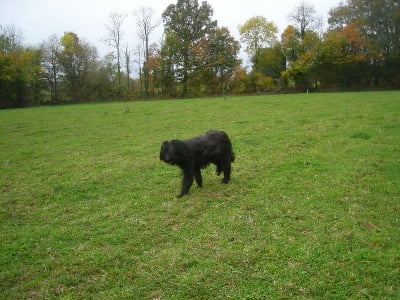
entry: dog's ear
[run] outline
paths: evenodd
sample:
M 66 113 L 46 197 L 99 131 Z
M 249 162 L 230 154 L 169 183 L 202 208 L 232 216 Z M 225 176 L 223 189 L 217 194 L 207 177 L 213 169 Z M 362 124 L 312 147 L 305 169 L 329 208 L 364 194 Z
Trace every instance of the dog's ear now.
M 169 142 L 168 141 L 164 141 L 161 146 L 160 155 L 160 160 L 165 160 L 166 154 L 167 156 Z
M 179 153 L 179 158 L 181 163 L 185 165 L 191 160 L 190 157 L 190 151 L 185 143 L 179 140 L 173 140 L 175 146 L 176 144 L 177 153 Z

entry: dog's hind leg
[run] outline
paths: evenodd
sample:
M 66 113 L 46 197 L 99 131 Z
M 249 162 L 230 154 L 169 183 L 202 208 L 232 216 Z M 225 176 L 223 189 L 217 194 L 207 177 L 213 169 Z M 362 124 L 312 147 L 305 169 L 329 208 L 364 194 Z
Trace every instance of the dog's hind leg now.
M 202 188 L 203 186 L 203 182 L 202 178 L 201 171 L 200 169 L 195 169 L 194 174 L 195 179 L 197 183 L 198 188 Z
M 185 170 L 183 171 L 182 188 L 181 192 L 177 197 L 179 198 L 188 194 L 190 188 L 193 182 L 193 173 L 194 172 Z
M 227 184 L 230 180 L 231 170 L 231 162 L 227 160 L 226 160 L 222 162 L 222 167 L 224 174 L 224 178 L 223 176 L 222 183 L 223 183 Z
M 215 163 L 216 167 L 216 172 L 214 173 L 218 176 L 221 174 L 222 170 L 222 168 L 220 164 L 219 163 Z

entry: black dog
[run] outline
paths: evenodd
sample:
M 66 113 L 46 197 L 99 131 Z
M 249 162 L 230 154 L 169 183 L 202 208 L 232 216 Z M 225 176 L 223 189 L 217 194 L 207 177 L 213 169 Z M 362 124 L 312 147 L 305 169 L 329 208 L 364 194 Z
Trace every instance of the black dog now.
M 223 172 L 224 176 L 221 183 L 228 183 L 230 179 L 231 169 L 231 164 L 235 158 L 230 140 L 227 134 L 222 131 L 211 130 L 201 136 L 185 140 L 173 140 L 163 142 L 160 153 L 160 160 L 172 165 L 177 165 L 182 169 L 183 173 L 182 188 L 181 193 L 176 197 L 181 197 L 187 195 L 195 177 L 199 189 L 202 186 L 202 182 L 201 169 L 212 163 L 216 165 L 216 174 L 219 175 Z

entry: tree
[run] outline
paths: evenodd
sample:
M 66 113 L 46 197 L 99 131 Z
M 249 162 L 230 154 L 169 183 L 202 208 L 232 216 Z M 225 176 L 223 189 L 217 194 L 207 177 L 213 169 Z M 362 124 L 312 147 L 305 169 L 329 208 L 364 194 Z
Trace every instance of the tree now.
M 160 48 L 158 44 L 156 43 L 152 43 L 149 47 L 149 53 L 147 67 L 149 79 L 149 95 L 153 96 L 162 89 L 161 78 L 162 78 L 161 65 L 161 59 Z
M 22 51 L 23 50 L 22 43 L 23 35 L 22 37 L 22 32 L 12 25 L 5 25 L 7 26 L 0 25 L 0 53 L 4 54 L 17 53 Z
M 349 24 L 353 23 L 366 43 L 363 48 L 368 48 L 375 85 L 392 85 L 400 87 L 400 71 L 398 67 L 400 63 L 400 5 L 398 0 L 348 0 L 343 2 L 336 8 L 330 11 L 330 17 L 328 21 L 331 29 L 343 30 Z
M 321 18 L 317 16 L 316 12 L 313 6 L 306 3 L 306 2 L 302 1 L 294 10 L 289 16 L 289 19 L 293 21 L 295 26 L 300 32 L 301 39 L 304 39 L 307 30 L 317 30 L 321 25 Z
M 251 18 L 242 25 L 239 26 L 239 32 L 241 36 L 241 41 L 247 44 L 246 50 L 250 57 L 252 59 L 256 58 L 259 54 L 260 49 L 273 46 L 277 39 L 276 35 L 278 31 L 276 25 L 272 22 L 267 21 L 265 17 L 260 16 L 256 16 Z
M 281 43 L 280 43 L 283 53 L 285 57 L 285 68 L 290 67 L 291 63 L 297 59 L 301 51 L 301 40 L 300 33 L 293 25 L 289 25 L 284 31 L 281 36 Z
M 144 92 L 145 96 L 148 96 L 149 92 L 149 45 L 150 37 L 153 32 L 157 27 L 159 23 L 154 23 L 153 20 L 154 10 L 150 7 L 142 7 L 134 14 L 137 16 L 137 20 L 136 20 L 138 35 L 143 45 L 144 49 L 144 63 L 142 67 L 143 72 Z
M 238 65 L 235 69 L 232 80 L 232 86 L 231 86 L 233 95 L 236 95 L 249 92 L 249 93 L 254 91 L 249 89 L 250 84 L 249 77 L 246 71 L 242 66 Z
M 117 79 L 118 87 L 122 86 L 121 85 L 121 43 L 123 35 L 122 28 L 123 23 L 126 17 L 126 15 L 115 13 L 111 13 L 109 17 L 109 24 L 106 26 L 107 30 L 107 36 L 105 40 L 108 45 L 114 48 L 116 52 L 117 66 Z
M 174 33 L 170 32 L 170 33 L 167 32 L 164 40 L 161 47 L 160 72 L 160 84 L 163 95 L 175 97 L 177 93 L 176 87 L 175 74 L 175 64 L 174 62 L 176 53 L 175 50 L 175 46 L 178 42 Z
M 281 48 L 279 44 L 278 44 L 273 47 L 264 48 L 260 50 L 260 55 L 253 61 L 254 65 L 253 70 L 261 73 L 264 75 L 269 76 L 275 79 L 279 79 L 281 72 L 285 70 L 286 65 L 285 64 L 285 58 Z
M 196 53 L 196 64 L 198 84 L 197 84 L 200 89 L 202 86 L 204 91 L 210 94 L 222 93 L 225 94 L 228 88 L 228 84 L 234 72 L 236 67 L 239 63 L 237 57 L 240 47 L 238 42 L 231 35 L 228 29 L 224 27 L 220 28 L 217 28 L 211 32 L 208 36 L 203 38 L 196 46 L 194 50 Z
M 217 84 L 218 92 L 222 92 L 224 96 L 228 89 L 228 84 L 232 77 L 236 68 L 240 63 L 240 62 L 237 58 L 240 49 L 240 45 L 238 41 L 231 35 L 227 27 L 221 27 L 223 28 L 218 28 L 210 35 L 208 43 L 208 56 L 210 60 L 210 66 L 213 71 L 215 79 Z
M 101 60 L 96 63 L 98 66 L 92 73 L 92 80 L 91 78 L 90 83 L 92 90 L 93 100 L 106 100 L 119 99 L 119 91 L 117 85 L 115 84 L 116 76 L 116 61 L 115 56 L 112 52 L 105 55 Z
M 128 46 L 126 46 L 124 54 L 125 58 L 125 64 L 127 80 L 127 89 L 129 92 L 130 84 L 130 75 L 131 71 L 130 67 L 131 63 L 131 54 L 129 50 Z
M 287 87 L 292 87 L 299 91 L 305 91 L 316 88 L 318 84 L 318 78 L 316 77 L 315 68 L 316 59 L 318 56 L 321 40 L 317 33 L 313 31 L 307 30 L 302 40 L 300 38 L 300 34 L 294 27 L 289 26 L 282 36 L 282 50 L 286 57 L 286 70 L 282 72 L 282 78 Z
M 365 88 L 371 86 L 371 71 L 369 65 L 369 55 L 366 46 L 366 42 L 361 37 L 359 32 L 353 24 L 349 24 L 341 30 L 329 30 L 324 37 L 317 60 L 317 73 L 322 87 L 330 89 L 345 88 Z
M 61 78 L 61 67 L 59 61 L 59 56 L 61 52 L 61 47 L 59 38 L 55 35 L 53 35 L 45 42 L 43 42 L 41 46 L 42 56 L 41 64 L 44 72 L 44 77 L 48 84 L 50 88 L 50 103 L 57 103 L 58 99 L 58 85 Z
M 176 4 L 169 5 L 162 15 L 163 20 L 165 27 L 165 33 L 167 37 L 165 41 L 166 45 L 169 49 L 169 54 L 172 54 L 172 59 L 173 69 L 176 77 L 182 84 L 182 95 L 188 95 L 188 85 L 191 74 L 195 71 L 195 54 L 193 50 L 196 44 L 200 42 L 202 38 L 209 34 L 217 26 L 217 22 L 211 20 L 213 13 L 211 6 L 205 1 L 200 6 L 197 0 L 178 0 Z M 175 44 L 170 44 L 172 40 Z
M 40 79 L 41 75 L 40 60 L 40 51 L 37 49 L 25 49 L 22 45 L 22 34 L 13 26 L 0 26 L 0 108 L 17 107 L 23 107 L 37 102 L 40 98 Z
M 349 5 L 345 2 L 341 2 L 338 7 L 332 8 L 329 12 L 329 17 L 328 19 L 329 29 L 339 30 L 343 30 L 344 26 L 345 26 L 353 21 L 356 17 L 356 15 L 353 9 L 351 9 Z
M 62 50 L 59 56 L 59 61 L 62 67 L 64 75 L 64 83 L 69 101 L 76 102 L 94 100 L 92 96 L 93 94 L 93 86 L 91 81 L 98 69 L 97 56 L 97 49 L 91 46 L 86 42 L 80 40 L 76 34 L 72 32 L 66 32 L 61 38 L 60 43 L 62 47 Z

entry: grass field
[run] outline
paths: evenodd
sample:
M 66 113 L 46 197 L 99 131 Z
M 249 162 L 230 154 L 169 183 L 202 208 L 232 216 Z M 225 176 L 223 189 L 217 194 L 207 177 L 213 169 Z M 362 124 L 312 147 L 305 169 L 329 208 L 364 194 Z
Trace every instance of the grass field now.
M 400 92 L 363 92 L 359 93 L 308 94 L 184 100 L 61 106 L 0 111 L 0 299 L 200 299 L 347 298 L 400 299 Z M 192 137 L 213 128 L 225 130 L 231 138 L 236 155 L 230 184 L 222 185 L 211 166 L 203 171 L 204 188 L 200 190 L 193 186 L 188 197 L 177 199 L 181 179 L 179 169 L 158 161 L 159 149 L 163 140 Z

